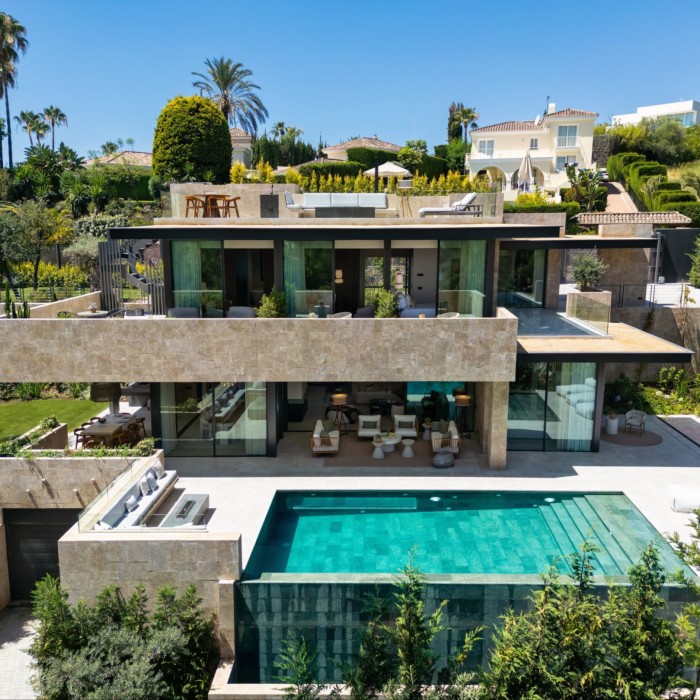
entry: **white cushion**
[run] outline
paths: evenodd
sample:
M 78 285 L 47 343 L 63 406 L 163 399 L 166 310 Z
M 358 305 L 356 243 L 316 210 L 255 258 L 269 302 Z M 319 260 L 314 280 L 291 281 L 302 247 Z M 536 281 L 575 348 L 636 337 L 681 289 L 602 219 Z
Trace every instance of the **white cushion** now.
M 146 479 L 150 490 L 154 491 L 158 489 L 158 487 L 155 474 L 150 470 L 146 475 Z
M 154 468 L 157 479 L 159 479 L 164 475 L 165 471 L 165 467 L 163 463 L 159 460 L 157 460 L 154 466 Z
M 468 193 L 461 199 L 453 203 L 452 206 L 455 210 L 459 210 L 469 205 L 476 199 L 477 195 L 476 193 Z
M 125 502 L 125 508 L 126 512 L 130 512 L 134 510 L 137 506 L 137 501 L 136 496 L 132 494 Z
M 142 496 L 147 496 L 151 489 L 146 475 L 139 481 L 139 486 Z
M 397 306 L 399 311 L 405 310 L 408 306 L 408 302 L 405 295 L 403 294 L 398 294 L 397 297 Z
M 105 531 L 113 529 L 111 525 L 108 523 L 100 520 L 95 524 L 94 529 L 94 530 L 99 531 Z
M 591 387 L 595 388 L 596 386 L 596 379 L 594 378 L 587 378 L 584 380 L 584 384 Z

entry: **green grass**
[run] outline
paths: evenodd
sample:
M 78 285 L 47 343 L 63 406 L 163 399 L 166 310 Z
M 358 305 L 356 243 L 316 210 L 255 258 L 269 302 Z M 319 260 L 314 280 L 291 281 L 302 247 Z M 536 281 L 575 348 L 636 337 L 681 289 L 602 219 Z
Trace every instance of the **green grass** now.
M 700 160 L 684 163 L 676 168 L 668 168 L 668 180 L 674 180 L 678 181 L 682 180 L 682 175 L 692 172 L 700 176 Z
M 47 416 L 55 415 L 61 423 L 68 423 L 69 432 L 107 408 L 108 404 L 75 399 L 41 399 L 43 400 L 0 402 L 0 440 L 4 440 L 12 435 L 17 436 L 23 434 L 37 425 Z

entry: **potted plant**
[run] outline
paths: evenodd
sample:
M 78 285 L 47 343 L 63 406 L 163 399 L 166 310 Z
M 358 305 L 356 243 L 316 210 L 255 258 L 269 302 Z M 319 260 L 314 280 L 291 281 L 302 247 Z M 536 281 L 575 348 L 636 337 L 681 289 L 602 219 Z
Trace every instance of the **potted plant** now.
M 618 433 L 619 421 L 615 410 L 609 410 L 607 415 L 606 432 L 610 435 L 614 435 Z
M 596 288 L 608 266 L 599 259 L 594 249 L 593 251 L 581 251 L 572 256 L 572 261 L 568 269 L 568 273 L 574 280 L 579 290 L 584 291 L 589 291 Z
M 284 290 L 278 290 L 273 286 L 269 294 L 264 294 L 261 299 L 259 306 L 255 311 L 256 316 L 260 318 L 277 318 L 286 316 L 286 296 Z

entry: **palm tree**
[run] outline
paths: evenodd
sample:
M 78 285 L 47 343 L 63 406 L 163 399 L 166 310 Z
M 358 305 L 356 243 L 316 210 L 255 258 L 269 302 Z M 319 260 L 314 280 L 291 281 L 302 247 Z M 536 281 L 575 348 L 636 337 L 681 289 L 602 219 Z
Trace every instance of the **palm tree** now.
M 461 124 L 463 128 L 463 139 L 465 143 L 468 143 L 468 129 L 477 127 L 477 121 L 479 118 L 479 114 L 472 108 L 462 106 L 454 112 L 453 120 Z
M 67 125 L 67 117 L 59 108 L 52 105 L 44 109 L 43 114 L 43 118 L 50 127 L 51 131 L 51 144 L 52 150 L 55 150 L 55 128 L 63 125 Z
M 34 132 L 37 140 L 37 144 L 41 144 L 44 137 L 50 129 L 49 125 L 43 120 L 42 115 L 36 115 L 37 119 L 34 125 Z
M 286 127 L 285 123 L 280 121 L 274 124 L 270 131 L 270 135 L 274 138 L 280 140 L 285 135 L 286 131 Z
M 207 59 L 205 63 L 207 70 L 207 74 L 191 73 L 201 79 L 193 82 L 193 86 L 213 101 L 221 110 L 228 123 L 233 126 L 238 126 L 251 133 L 257 133 L 258 122 L 264 123 L 268 115 L 268 111 L 255 91 L 260 89 L 258 85 L 250 81 L 252 71 L 245 69 L 241 63 L 235 63 L 230 59 L 221 58 L 215 59 Z
M 6 123 L 4 118 L 0 118 L 0 169 L 4 168 L 3 148 L 2 144 L 4 139 L 6 135 Z
M 15 116 L 14 119 L 29 136 L 30 144 L 31 148 L 34 144 L 32 135 L 36 133 L 39 125 L 43 123 L 40 116 L 33 112 L 28 110 L 20 112 L 19 116 Z
M 10 15 L 0 11 L 0 83 L 5 100 L 8 146 L 8 158 L 10 170 L 13 166 L 11 130 L 9 126 L 11 122 L 9 103 L 8 89 L 15 86 L 16 69 L 15 65 L 21 53 L 26 53 L 28 43 L 25 36 L 26 32 L 25 28 Z
M 294 141 L 297 139 L 303 134 L 303 130 L 299 128 L 293 127 L 288 127 L 286 130 L 286 135 L 289 141 Z

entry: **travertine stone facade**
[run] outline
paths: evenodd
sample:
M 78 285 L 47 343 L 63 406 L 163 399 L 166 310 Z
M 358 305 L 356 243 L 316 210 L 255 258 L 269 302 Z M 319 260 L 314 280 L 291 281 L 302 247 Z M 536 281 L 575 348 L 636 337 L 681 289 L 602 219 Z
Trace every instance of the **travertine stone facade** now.
M 444 381 L 509 381 L 514 380 L 517 342 L 517 319 L 507 311 L 499 308 L 498 318 L 410 319 L 184 319 L 19 320 L 0 325 L 0 344 L 8 356 L 23 356 L 23 362 L 8 364 L 3 371 L 3 381 L 151 381 L 160 382 L 212 381 L 230 378 L 246 381 L 429 381 L 438 378 Z
M 113 457 L 97 459 L 93 458 L 63 457 L 59 458 L 37 457 L 35 458 L 0 458 L 0 507 L 11 508 L 84 508 L 108 485 L 135 460 L 135 458 Z
M 82 598 L 92 602 L 100 591 L 108 585 L 115 585 L 128 597 L 139 583 L 144 585 L 151 604 L 155 601 L 157 590 L 165 585 L 173 585 L 181 594 L 190 583 L 195 584 L 205 610 L 216 615 L 221 621 L 220 633 L 223 649 L 233 649 L 233 634 L 232 597 L 222 580 L 233 581 L 241 578 L 241 542 L 239 533 L 171 531 L 146 527 L 143 532 L 79 532 L 76 524 L 59 542 L 59 561 L 62 585 L 68 590 L 72 603 Z

